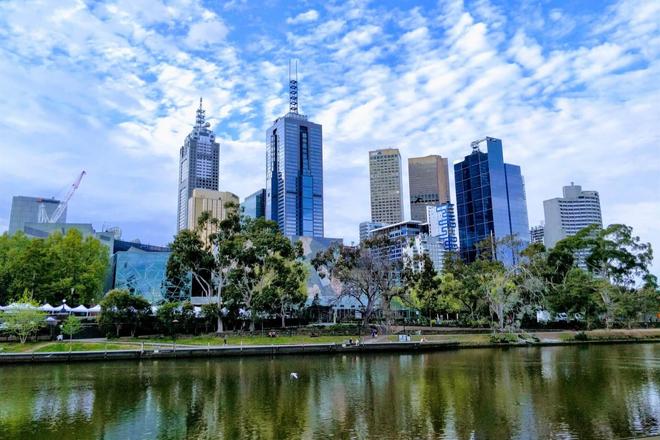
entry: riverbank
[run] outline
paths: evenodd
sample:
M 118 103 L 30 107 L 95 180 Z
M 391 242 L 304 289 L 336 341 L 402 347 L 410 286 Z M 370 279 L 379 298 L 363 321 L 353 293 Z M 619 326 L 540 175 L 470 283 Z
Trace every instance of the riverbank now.
M 269 356 L 284 355 L 380 353 L 384 352 L 401 353 L 410 353 L 461 349 L 535 347 L 571 345 L 643 343 L 660 343 L 660 330 L 600 330 L 591 332 L 531 333 L 521 335 L 506 342 L 496 342 L 488 335 L 454 335 L 447 337 L 416 336 L 411 342 L 390 341 L 390 337 L 383 337 L 372 340 L 365 338 L 364 342 L 356 344 L 347 344 L 349 338 L 342 342 L 286 343 L 274 337 L 271 344 L 211 344 L 211 340 L 216 341 L 224 341 L 219 338 L 187 338 L 177 342 L 168 342 L 160 340 L 137 341 L 131 340 L 112 342 L 83 342 L 42 344 L 33 351 L 4 352 L 0 353 L 0 364 L 67 362 L 121 360 L 150 360 L 184 358 L 202 358 L 248 356 Z

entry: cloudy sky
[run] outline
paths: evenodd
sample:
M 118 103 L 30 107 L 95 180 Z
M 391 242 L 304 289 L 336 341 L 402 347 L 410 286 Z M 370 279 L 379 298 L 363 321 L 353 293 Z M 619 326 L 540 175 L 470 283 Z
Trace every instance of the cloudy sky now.
M 642 238 L 660 249 L 660 2 L 654 0 L 602 1 L 359 1 L 272 1 L 122 0 L 103 2 L 64 0 L 44 2 L 0 1 L 0 232 L 8 227 L 11 195 L 62 196 L 82 168 L 88 173 L 69 207 L 69 220 L 123 228 L 124 238 L 164 245 L 175 232 L 179 147 L 190 130 L 201 95 L 221 145 L 221 188 L 244 197 L 265 185 L 265 130 L 273 119 L 287 111 L 288 59 L 299 59 L 300 110 L 324 127 L 325 235 L 356 241 L 359 222 L 369 218 L 368 150 L 388 146 L 400 147 L 403 158 L 437 153 L 454 161 L 469 153 L 469 141 L 488 135 L 503 139 L 505 161 L 521 165 L 526 182 L 530 226 L 543 221 L 542 200 L 560 195 L 562 186 L 572 181 L 600 192 L 605 223 L 629 223 Z

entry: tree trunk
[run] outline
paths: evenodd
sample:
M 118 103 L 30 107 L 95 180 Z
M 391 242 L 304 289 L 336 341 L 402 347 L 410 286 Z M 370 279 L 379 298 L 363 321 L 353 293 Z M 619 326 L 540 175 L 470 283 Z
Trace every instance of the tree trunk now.
M 219 314 L 217 318 L 217 328 L 216 333 L 218 333 L 219 334 L 224 332 L 224 325 L 223 320 L 221 315 Z
M 249 328 L 250 332 L 254 332 L 256 327 L 256 323 L 255 323 L 254 319 L 251 319 Z
M 282 311 L 281 318 L 281 326 L 282 328 L 286 328 L 285 319 L 285 315 Z

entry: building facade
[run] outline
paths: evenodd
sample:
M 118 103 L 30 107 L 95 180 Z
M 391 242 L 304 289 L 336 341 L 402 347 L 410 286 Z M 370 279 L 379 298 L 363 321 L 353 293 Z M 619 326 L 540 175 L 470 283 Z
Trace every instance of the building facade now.
M 294 107 L 292 104 L 289 113 L 275 120 L 267 132 L 267 160 L 266 169 L 267 173 L 265 210 L 267 218 L 276 222 L 284 236 L 301 236 L 324 237 L 323 181 L 322 134 L 322 126 L 308 120 L 307 116 L 297 113 L 297 88 Z
M 392 148 L 369 151 L 370 189 L 371 213 L 371 218 L 372 222 L 388 224 L 395 224 L 403 221 L 403 203 L 401 157 L 398 149 Z
M 386 224 L 378 222 L 367 221 L 359 223 L 359 238 L 361 242 L 369 238 L 373 230 L 383 227 Z
M 60 203 L 59 200 L 45 198 L 22 196 L 14 196 L 12 199 L 8 232 L 11 235 L 19 231 L 23 231 L 26 224 L 39 222 L 39 212 L 42 205 L 49 218 L 56 211 Z M 66 223 L 66 208 L 58 220 L 58 223 Z
M 430 155 L 424 157 L 408 158 L 408 164 L 410 203 L 411 219 L 423 222 L 426 222 L 427 207 L 450 202 L 448 160 L 438 155 Z
M 544 234 L 546 247 L 551 248 L 560 240 L 569 236 L 575 235 L 580 230 L 591 225 L 597 225 L 602 228 L 602 216 L 599 195 L 597 191 L 583 191 L 581 186 L 575 185 L 571 181 L 571 186 L 563 186 L 563 197 L 558 197 L 544 201 L 544 206 L 545 228 Z
M 228 202 L 238 205 L 240 199 L 236 195 L 230 192 L 219 191 L 204 189 L 194 189 L 191 196 L 188 201 L 188 218 L 187 222 L 189 229 L 196 229 L 199 218 L 203 212 L 210 212 L 211 217 L 220 220 L 226 219 L 228 212 L 225 206 Z M 207 225 L 200 233 L 202 241 L 207 242 L 210 234 L 217 232 L 217 228 L 212 225 Z
M 485 140 L 472 142 L 472 153 L 454 164 L 459 236 L 461 257 L 468 262 L 475 261 L 478 251 L 476 245 L 483 240 L 490 238 L 497 240 L 509 236 L 517 237 L 523 248 L 529 241 L 529 232 L 524 181 L 519 166 L 505 163 L 503 159 L 502 141 L 488 136 Z M 515 264 L 516 250 L 502 246 L 497 249 L 495 257 L 507 265 Z M 486 152 L 481 151 L 478 146 L 485 141 L 487 148 Z
M 179 164 L 178 199 L 178 208 L 177 231 L 193 226 L 189 224 L 188 203 L 194 189 L 219 190 L 219 143 L 215 141 L 215 135 L 210 129 L 210 123 L 205 121 L 205 111 L 202 107 L 202 101 L 200 97 L 200 105 L 197 111 L 195 126 L 192 131 L 186 138 L 183 145 L 180 149 Z
M 530 228 L 530 242 L 533 243 L 537 243 L 544 244 L 544 227 L 543 225 L 539 225 Z
M 265 217 L 265 213 L 266 189 L 261 189 L 246 197 L 241 205 L 242 210 L 243 214 L 251 218 L 261 218 Z

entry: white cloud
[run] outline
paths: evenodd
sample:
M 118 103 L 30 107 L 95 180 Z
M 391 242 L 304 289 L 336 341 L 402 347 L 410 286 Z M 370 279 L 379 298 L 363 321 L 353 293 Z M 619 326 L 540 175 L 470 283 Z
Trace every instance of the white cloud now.
M 291 25 L 305 23 L 309 23 L 314 22 L 319 19 L 319 14 L 315 9 L 311 9 L 307 11 L 299 14 L 294 17 L 287 18 L 286 22 Z
M 193 49 L 202 49 L 215 44 L 223 42 L 229 31 L 226 25 L 220 19 L 210 19 L 212 20 L 195 23 L 191 25 L 187 36 L 185 40 L 188 46 Z

